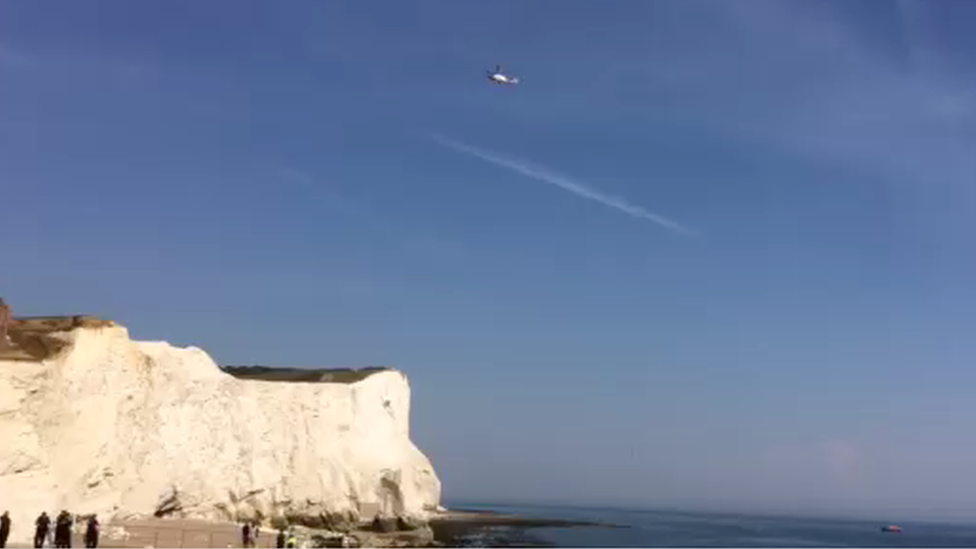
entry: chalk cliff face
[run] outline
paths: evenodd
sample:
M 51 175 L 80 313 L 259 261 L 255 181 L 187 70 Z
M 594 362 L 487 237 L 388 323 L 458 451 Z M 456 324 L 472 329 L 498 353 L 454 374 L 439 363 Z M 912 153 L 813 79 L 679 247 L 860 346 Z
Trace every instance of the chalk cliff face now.
M 394 370 L 379 371 L 348 382 L 294 382 L 242 379 L 221 371 L 205 352 L 196 348 L 176 348 L 164 342 L 135 342 L 121 325 L 80 327 L 44 335 L 52 354 L 38 360 L 0 358 L 0 510 L 9 508 L 14 524 L 11 542 L 26 542 L 32 537 L 34 519 L 42 510 L 52 515 L 64 508 L 75 514 L 99 513 L 101 520 L 163 515 L 220 520 L 250 517 L 268 519 L 288 517 L 307 523 L 338 518 L 369 520 L 378 514 L 423 518 L 440 503 L 440 483 L 429 461 L 409 439 L 409 385 L 404 375 Z

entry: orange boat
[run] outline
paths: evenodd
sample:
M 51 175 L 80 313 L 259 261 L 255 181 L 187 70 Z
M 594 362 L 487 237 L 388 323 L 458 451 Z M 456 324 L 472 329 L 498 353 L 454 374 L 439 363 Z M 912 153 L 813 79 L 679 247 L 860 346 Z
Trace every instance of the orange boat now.
M 903 531 L 901 527 L 894 525 L 889 525 L 881 528 L 882 532 L 900 533 Z

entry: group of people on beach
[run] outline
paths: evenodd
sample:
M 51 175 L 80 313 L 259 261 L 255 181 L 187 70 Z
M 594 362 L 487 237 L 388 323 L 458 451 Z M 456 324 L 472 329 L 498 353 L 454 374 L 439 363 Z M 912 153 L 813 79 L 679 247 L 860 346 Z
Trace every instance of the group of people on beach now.
M 256 523 L 245 523 L 242 528 L 242 535 L 243 547 L 247 548 L 256 547 L 257 540 L 260 534 L 260 526 Z
M 72 526 L 75 520 L 66 510 L 62 510 L 56 518 L 52 540 L 51 520 L 45 511 L 35 520 L 34 548 L 41 548 L 47 543 L 49 547 L 64 548 L 70 548 L 72 544 Z M 96 515 L 90 515 L 87 520 L 87 526 L 84 538 L 86 548 L 94 548 L 98 547 L 99 531 L 99 524 Z M 11 521 L 8 511 L 4 511 L 0 518 L 0 548 L 5 548 L 11 529 Z
M 38 549 L 47 546 L 57 548 L 72 548 L 72 526 L 75 520 L 66 510 L 62 510 L 56 518 L 53 533 L 51 529 L 51 520 L 46 512 L 42 512 L 35 521 L 34 547 Z M 99 540 L 99 523 L 95 514 L 88 516 L 86 530 L 84 536 L 85 547 L 91 549 L 97 548 Z M 242 528 L 243 547 L 248 548 L 256 547 L 258 538 L 260 534 L 260 526 L 256 522 L 244 524 Z M 4 511 L 0 517 L 0 549 L 5 548 L 11 529 L 12 523 L 8 511 Z M 293 533 L 286 534 L 284 530 L 279 530 L 276 540 L 276 547 L 280 548 L 291 547 L 297 547 L 297 539 Z
M 248 548 L 252 548 L 257 546 L 258 538 L 260 534 L 260 527 L 258 523 L 245 523 L 242 527 L 242 535 L 243 547 Z M 279 530 L 276 539 L 276 548 L 292 548 L 297 547 L 297 540 L 294 533 L 290 533 L 286 536 L 285 530 Z

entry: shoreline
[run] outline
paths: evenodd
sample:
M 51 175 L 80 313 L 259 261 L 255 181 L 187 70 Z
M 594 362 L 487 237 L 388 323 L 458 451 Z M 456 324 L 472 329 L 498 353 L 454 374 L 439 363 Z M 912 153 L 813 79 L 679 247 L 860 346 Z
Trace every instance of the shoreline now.
M 539 518 L 475 509 L 450 509 L 430 519 L 429 524 L 434 534 L 434 541 L 439 545 L 454 547 L 552 547 L 555 546 L 532 535 L 532 530 L 547 528 L 627 528 L 621 525 L 589 521 Z

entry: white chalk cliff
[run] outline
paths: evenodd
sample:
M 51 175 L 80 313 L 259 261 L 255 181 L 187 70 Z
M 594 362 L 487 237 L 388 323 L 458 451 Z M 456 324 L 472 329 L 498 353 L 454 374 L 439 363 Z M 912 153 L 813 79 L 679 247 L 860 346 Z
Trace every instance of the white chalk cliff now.
M 440 503 L 440 483 L 429 461 L 409 439 L 410 388 L 404 374 L 391 370 L 378 372 L 352 383 L 262 381 L 237 378 L 222 371 L 202 349 L 174 347 L 164 342 L 132 342 L 123 326 L 77 327 L 45 336 L 64 345 L 41 361 L 0 359 L 0 510 L 9 509 L 13 523 L 11 542 L 24 543 L 32 539 L 34 518 L 43 510 L 52 516 L 64 508 L 75 514 L 98 513 L 101 521 L 167 514 L 178 517 L 223 520 L 248 517 L 326 517 L 339 514 L 367 521 L 377 514 L 423 518 Z

